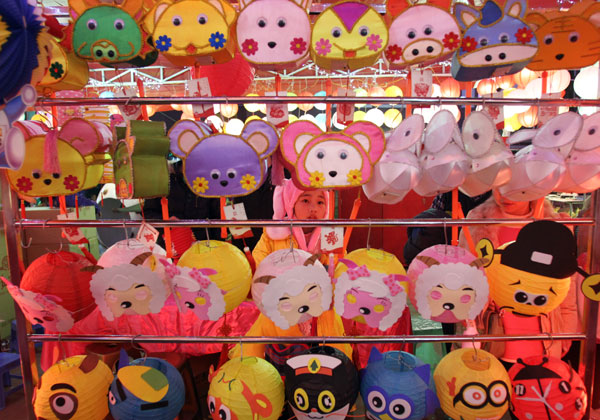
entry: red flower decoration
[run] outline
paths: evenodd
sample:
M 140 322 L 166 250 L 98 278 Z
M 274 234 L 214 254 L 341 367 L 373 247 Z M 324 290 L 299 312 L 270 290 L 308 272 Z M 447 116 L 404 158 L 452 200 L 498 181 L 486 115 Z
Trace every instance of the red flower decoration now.
M 19 190 L 20 191 L 25 193 L 31 190 L 33 186 L 33 184 L 29 177 L 22 177 L 17 180 L 17 181 L 16 185 Z
M 530 28 L 526 27 L 519 28 L 515 35 L 518 41 L 524 44 L 528 43 L 533 37 L 533 33 Z
M 470 52 L 476 49 L 477 45 L 477 41 L 472 37 L 468 37 L 463 38 L 461 46 L 461 49 L 466 52 Z
M 65 177 L 63 184 L 67 190 L 72 191 L 78 190 L 79 188 L 80 183 L 77 177 L 72 175 L 68 175 L 70 176 Z
M 395 44 L 388 46 L 388 47 L 385 52 L 385 57 L 386 55 L 387 60 L 391 62 L 399 60 L 401 57 L 402 52 L 402 48 Z
M 453 32 L 446 33 L 443 39 L 443 47 L 449 50 L 453 50 L 455 49 L 459 46 L 460 42 L 460 38 L 459 35 L 458 35 Z
M 242 44 L 242 52 L 247 55 L 255 55 L 258 49 L 258 44 L 255 40 L 251 39 L 246 39 Z
M 295 54 L 302 54 L 307 48 L 307 43 L 301 38 L 293 38 L 293 39 L 290 43 L 290 50 Z

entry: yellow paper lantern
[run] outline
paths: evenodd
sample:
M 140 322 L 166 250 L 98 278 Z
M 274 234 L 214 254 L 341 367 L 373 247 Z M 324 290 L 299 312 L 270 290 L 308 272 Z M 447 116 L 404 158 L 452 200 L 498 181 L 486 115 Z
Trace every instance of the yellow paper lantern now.
M 357 88 L 354 90 L 355 92 L 356 97 L 366 97 L 368 96 L 368 92 L 363 88 Z M 361 108 L 366 106 L 366 104 L 364 103 L 359 103 L 355 104 L 356 109 L 357 108 Z
M 450 417 L 455 420 L 500 419 L 508 409 L 511 392 L 511 384 L 507 371 L 499 360 L 490 353 L 483 350 L 470 348 L 463 348 L 451 352 L 442 359 L 434 371 L 434 381 L 441 408 Z
M 531 128 L 536 126 L 538 122 L 538 107 L 532 106 L 530 109 L 524 112 L 517 115 L 519 123 L 524 127 Z
M 401 113 L 398 109 L 392 108 L 387 110 L 384 114 L 384 124 L 389 128 L 395 128 L 402 122 L 403 118 L 402 114 Z
M 533 80 L 540 76 L 539 72 L 532 71 L 525 67 L 524 69 L 517 73 L 513 75 L 513 81 L 517 84 L 519 88 L 524 88 Z
M 232 118 L 237 114 L 238 110 L 238 105 L 236 104 L 221 104 L 220 107 L 220 112 L 223 117 L 228 118 Z
M 293 103 L 289 103 L 288 106 L 288 112 L 292 112 L 296 110 L 298 108 L 298 104 Z M 298 97 L 296 96 L 298 95 L 293 92 L 287 92 L 287 96 L 290 97 Z
M 252 113 L 258 112 L 260 108 L 260 105 L 255 103 L 247 103 L 249 104 L 244 104 L 245 109 L 249 112 Z M 250 93 L 245 96 L 252 97 L 259 96 L 258 94 L 254 93 Z
M 256 115 L 252 115 L 250 116 L 245 120 L 245 124 L 246 124 L 251 121 L 254 120 L 260 120 L 262 119 L 258 116 Z
M 495 79 L 484 79 L 479 81 L 476 87 L 477 91 L 480 96 L 489 95 L 495 92 L 496 90 L 496 84 L 494 80 Z
M 76 355 L 60 361 L 50 367 L 42 376 L 35 391 L 33 403 L 36 418 L 53 419 L 89 420 L 103 420 L 109 413 L 107 398 L 108 390 L 113 379 L 111 369 L 95 355 Z
M 313 107 L 314 105 L 310 103 L 299 103 L 298 106 L 299 109 L 305 112 L 306 112 L 310 111 Z M 309 97 L 313 96 L 311 92 L 305 91 L 301 93 L 300 96 L 304 96 Z
M 208 407 L 212 418 L 247 420 L 259 419 L 264 420 L 277 420 L 282 411 L 284 403 L 284 386 L 280 374 L 272 365 L 262 358 L 254 357 L 238 358 L 236 357 L 223 364 L 217 371 L 209 374 L 210 386 L 208 392 Z M 221 416 L 222 411 L 226 416 Z
M 460 97 L 460 84 L 455 79 L 451 78 L 447 78 L 440 84 L 441 92 L 441 97 Z
M 388 97 L 401 97 L 403 96 L 403 92 L 401 88 L 392 84 L 385 89 L 385 96 Z
M 292 123 L 298 120 L 299 119 L 296 115 L 292 114 L 290 114 L 289 113 L 288 118 L 289 123 Z
M 244 301 L 250 289 L 252 277 L 250 266 L 246 257 L 238 248 L 226 242 L 212 240 L 208 241 L 197 241 L 182 255 L 178 263 L 179 266 L 198 268 L 209 268 L 214 270 L 218 273 L 210 276 L 210 280 L 214 282 L 222 291 L 227 292 L 224 296 L 225 304 L 225 313 L 232 310 Z
M 518 118 L 518 114 L 515 114 L 510 117 L 504 119 L 504 130 L 509 131 L 507 132 L 512 132 L 516 131 L 522 127 L 521 123 L 520 123 Z
M 171 104 L 171 108 L 174 110 L 178 111 L 182 111 L 182 105 L 180 104 Z
M 355 122 L 360 121 L 364 121 L 366 118 L 366 113 L 363 111 L 356 111 L 354 112 L 353 121 Z

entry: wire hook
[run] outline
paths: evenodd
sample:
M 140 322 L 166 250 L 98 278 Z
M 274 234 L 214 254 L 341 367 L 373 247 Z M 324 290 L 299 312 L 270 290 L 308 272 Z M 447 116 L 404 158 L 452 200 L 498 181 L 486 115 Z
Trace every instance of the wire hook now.
M 147 358 L 147 354 L 144 348 L 143 348 L 138 344 L 137 344 L 135 340 L 139 337 L 143 335 L 139 334 L 137 334 L 131 338 L 131 342 L 132 348 L 138 350 L 143 356 L 143 360 L 142 365 L 146 365 L 145 364 Z
M 370 239 L 372 226 L 372 222 L 370 218 L 368 220 L 368 227 L 367 238 L 367 242 L 366 246 L 367 250 L 370 250 Z
M 548 345 L 547 347 L 545 341 L 542 341 L 544 349 L 544 353 L 547 355 L 549 355 L 549 349 L 553 346 L 554 342 L 554 338 L 552 334 L 549 332 L 544 333 L 551 339 L 549 347 Z

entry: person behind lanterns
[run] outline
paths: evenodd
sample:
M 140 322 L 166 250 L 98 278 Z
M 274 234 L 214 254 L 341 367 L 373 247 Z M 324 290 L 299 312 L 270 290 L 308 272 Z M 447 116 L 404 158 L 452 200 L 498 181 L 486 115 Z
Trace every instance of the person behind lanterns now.
M 559 307 L 551 311 L 545 316 L 520 316 L 508 311 L 499 311 L 494 302 L 490 300 L 488 308 L 484 310 L 478 319 L 478 327 L 484 334 L 535 335 L 550 333 L 574 333 L 580 330 L 576 302 L 576 286 L 572 276 L 570 291 Z M 509 200 L 494 189 L 491 197 L 468 213 L 466 219 L 559 219 L 567 216 L 557 213 L 549 201 L 543 198 L 537 200 L 517 202 Z M 508 369 L 517 359 L 535 355 L 546 354 L 559 358 L 565 357 L 572 343 L 567 340 L 555 340 L 543 341 L 535 340 L 533 341 L 517 341 L 493 342 L 487 350 L 499 358 Z M 474 244 L 485 237 L 491 241 L 495 249 L 508 242 L 515 241 L 521 225 L 495 225 L 467 226 Z M 464 227 L 459 237 L 459 246 L 469 248 Z
M 329 219 L 329 195 L 327 190 L 302 190 L 297 188 L 291 180 L 285 179 L 282 185 L 276 187 L 273 196 L 273 219 L 307 220 Z M 252 254 L 258 267 L 266 256 L 273 252 L 292 247 L 306 251 L 312 254 L 319 254 L 321 227 L 293 227 L 291 234 L 289 225 L 282 227 L 266 227 Z M 262 313 L 246 335 L 255 336 L 344 336 L 344 330 L 341 318 L 337 315 L 333 309 L 328 309 L 315 319 L 291 326 L 287 331 L 279 328 L 267 317 Z M 239 355 L 263 357 L 272 364 L 282 373 L 287 359 L 309 348 L 307 344 L 244 344 L 243 349 L 238 345 L 229 353 L 230 359 Z M 332 345 L 345 353 L 348 357 L 352 357 L 351 345 L 346 344 L 337 344 Z M 322 262 L 327 262 L 328 256 L 323 254 L 321 258 Z

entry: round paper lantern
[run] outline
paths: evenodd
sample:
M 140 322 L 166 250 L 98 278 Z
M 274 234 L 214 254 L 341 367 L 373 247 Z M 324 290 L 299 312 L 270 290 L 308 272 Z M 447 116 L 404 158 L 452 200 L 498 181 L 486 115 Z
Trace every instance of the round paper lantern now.
M 538 107 L 533 106 L 523 113 L 517 114 L 518 122 L 524 127 L 531 128 L 536 126 L 538 122 Z
M 385 119 L 384 114 L 380 109 L 376 108 L 371 108 L 373 109 L 368 110 L 365 116 L 366 120 L 371 122 L 380 127 L 383 125 Z
M 298 107 L 298 105 L 294 103 L 290 103 L 286 106 L 288 107 L 288 112 L 292 112 L 295 111 Z M 293 92 L 287 92 L 287 96 L 290 97 L 298 97 L 296 96 L 298 95 Z
M 321 111 L 325 111 L 326 109 L 326 104 L 324 103 L 316 103 L 318 104 L 314 104 L 314 106 L 317 110 Z M 326 96 L 326 92 L 324 91 L 320 91 L 316 93 L 315 94 L 314 96 L 324 97 Z
M 446 78 L 440 85 L 441 93 L 442 97 L 460 97 L 460 84 L 455 79 L 451 78 Z
M 288 120 L 290 124 L 298 120 L 299 119 L 296 115 L 290 114 L 289 113 L 289 117 Z
M 246 124 L 251 121 L 254 120 L 260 120 L 262 119 L 258 116 L 256 115 L 252 115 L 250 116 L 245 120 L 245 124 Z
M 568 294 L 571 281 L 570 277 L 577 269 L 575 240 L 571 231 L 565 226 L 549 220 L 543 220 L 527 224 L 519 231 L 516 241 L 510 242 L 499 247 L 499 251 L 492 252 L 493 247 L 489 241 L 483 240 L 477 245 L 477 250 L 484 246 L 488 251 L 487 259 L 492 258 L 485 270 L 490 288 L 490 296 L 499 307 L 519 315 L 536 316 L 548 313 L 559 306 Z
M 319 346 L 307 350 L 287 360 L 284 373 L 285 377 L 285 396 L 297 420 L 312 420 L 316 418 L 325 418 L 331 420 L 344 420 L 348 412 L 354 404 L 359 392 L 359 379 L 357 370 L 351 360 L 341 351 L 335 348 L 327 346 Z
M 402 114 L 399 110 L 394 108 L 391 108 L 384 112 L 384 124 L 389 128 L 393 129 L 395 128 L 402 122 L 403 118 Z
M 508 373 L 500 361 L 490 353 L 479 349 L 463 348 L 451 352 L 442 359 L 434 371 L 434 378 L 437 394 L 441 407 L 445 414 L 456 420 L 500 419 L 508 409 L 511 391 Z
M 31 263 L 23 275 L 20 285 L 21 289 L 42 295 L 54 301 L 59 306 L 70 312 L 75 322 L 83 318 L 93 311 L 95 305 L 89 286 L 92 275 L 92 271 L 82 271 L 82 269 L 92 265 L 86 258 L 79 254 L 66 251 L 44 254 Z M 36 321 L 52 331 L 60 331 L 55 329 L 57 319 L 49 313 Z
M 305 112 L 306 112 L 310 111 L 313 107 L 314 105 L 311 103 L 299 103 L 298 106 L 299 109 Z M 300 96 L 305 96 L 309 97 L 313 96 L 311 92 L 305 91 L 301 93 Z
M 403 96 L 403 92 L 401 88 L 397 86 L 393 85 L 391 85 L 386 88 L 384 93 L 386 97 L 401 97 Z
M 354 90 L 355 92 L 356 97 L 367 97 L 368 95 L 368 93 L 366 89 L 362 88 L 357 88 Z M 366 106 L 366 104 L 364 103 L 356 103 L 355 106 L 357 108 L 361 108 Z
M 253 113 L 258 112 L 260 107 L 259 104 L 250 103 L 248 104 L 244 104 L 244 106 L 248 112 Z M 250 93 L 245 96 L 259 96 L 258 94 L 254 93 Z
M 513 75 L 506 75 L 504 76 L 500 76 L 495 78 L 496 84 L 497 87 L 503 90 L 509 89 L 512 88 L 515 83 L 513 77 Z
M 407 295 L 407 277 L 403 266 L 393 254 L 377 249 L 358 249 L 347 254 L 345 258 L 340 260 L 335 271 L 334 307 L 337 313 L 344 318 L 356 321 L 384 331 L 391 327 L 402 315 L 406 305 Z
M 448 323 L 475 318 L 483 309 L 487 302 L 489 290 L 487 281 L 483 267 L 484 260 L 476 257 L 464 249 L 459 247 L 447 245 L 435 245 L 420 252 L 413 260 L 409 266 L 407 274 L 409 279 L 409 295 L 413 304 L 423 318 Z
M 355 111 L 353 117 L 353 121 L 355 122 L 360 121 L 364 121 L 366 118 L 366 113 L 363 111 Z
M 513 81 L 517 84 L 519 88 L 524 88 L 533 80 L 540 76 L 539 72 L 532 71 L 525 67 L 524 69 L 517 73 L 513 74 Z
M 255 70 L 243 57 L 240 53 L 236 53 L 233 59 L 225 63 L 202 66 L 198 67 L 196 78 L 201 78 L 206 77 L 208 78 L 212 96 L 243 96 L 253 82 Z
M 51 419 L 94 420 L 103 420 L 109 413 L 106 397 L 108 390 L 113 378 L 110 368 L 96 356 L 88 355 L 77 355 L 62 360 L 53 365 L 41 376 L 34 393 L 33 406 L 36 418 Z
M 522 127 L 521 123 L 520 123 L 518 114 L 513 114 L 513 115 L 507 118 L 505 115 L 504 124 L 504 129 L 508 132 L 514 132 L 518 130 Z M 505 106 L 505 110 L 509 107 Z
M 374 86 L 368 90 L 368 96 L 373 97 L 383 97 L 387 95 L 385 95 L 385 91 L 382 87 L 378 86 Z
M 232 310 L 244 301 L 250 289 L 252 274 L 248 261 L 243 252 L 233 245 L 226 242 L 210 240 L 211 241 L 199 241 L 194 243 L 181 257 L 178 262 L 178 266 L 202 269 L 211 269 L 216 271 L 216 274 L 210 276 L 210 280 L 216 284 L 218 288 L 225 292 L 224 296 L 225 304 L 225 313 Z
M 183 407 L 185 400 L 185 387 L 182 376 L 174 366 L 162 359 L 151 357 L 136 359 L 129 365 L 120 367 L 111 385 L 108 396 L 110 413 L 115 420 L 143 419 L 154 420 L 172 420 L 176 418 Z
M 132 238 L 117 242 L 106 250 L 100 257 L 97 264 L 103 268 L 124 264 L 128 264 L 136 257 L 142 254 L 150 252 L 160 256 L 166 256 L 166 251 L 158 245 L 156 245 L 151 249 L 137 239 Z
M 305 120 L 313 122 L 316 124 L 316 120 L 314 116 L 310 114 L 304 114 L 298 119 L 301 120 Z
M 293 326 L 319 316 L 330 308 L 332 299 L 332 288 L 331 281 L 325 268 L 316 256 L 300 249 L 282 249 L 269 254 L 260 264 L 257 268 L 252 283 L 252 298 L 261 312 L 282 329 L 288 329 Z
M 496 87 L 494 79 L 484 79 L 479 81 L 476 87 L 477 91 L 480 96 L 489 95 L 495 92 L 496 92 Z
M 574 88 L 575 92 L 580 98 L 587 99 L 596 99 L 598 95 L 599 71 L 598 63 L 594 64 L 594 65 L 581 69 L 574 81 Z
M 433 414 L 440 405 L 436 394 L 430 365 L 424 363 L 412 354 L 401 351 L 390 351 L 382 354 L 373 346 L 366 368 L 362 371 L 360 391 L 365 407 L 367 418 L 374 420 L 401 419 L 412 420 L 420 420 Z
M 253 420 L 258 418 L 262 420 L 277 420 L 282 411 L 284 403 L 284 386 L 280 374 L 272 365 L 262 358 L 254 357 L 239 358 L 235 357 L 224 364 L 217 371 L 209 374 L 210 386 L 208 392 L 208 407 L 213 420 Z
M 587 406 L 587 393 L 584 382 L 573 368 L 558 358 L 542 355 L 520 359 L 510 368 L 508 372 L 512 385 L 512 411 L 518 419 L 529 420 L 546 418 L 551 419 L 581 419 L 585 413 Z
M 236 118 L 231 119 L 225 123 L 224 128 L 224 132 L 227 134 L 233 135 L 237 136 L 241 134 L 242 130 L 243 130 L 244 124 L 240 119 Z
M 237 114 L 238 110 L 238 105 L 236 104 L 221 104 L 220 107 L 220 112 L 223 117 L 227 118 L 231 118 L 235 116 Z

